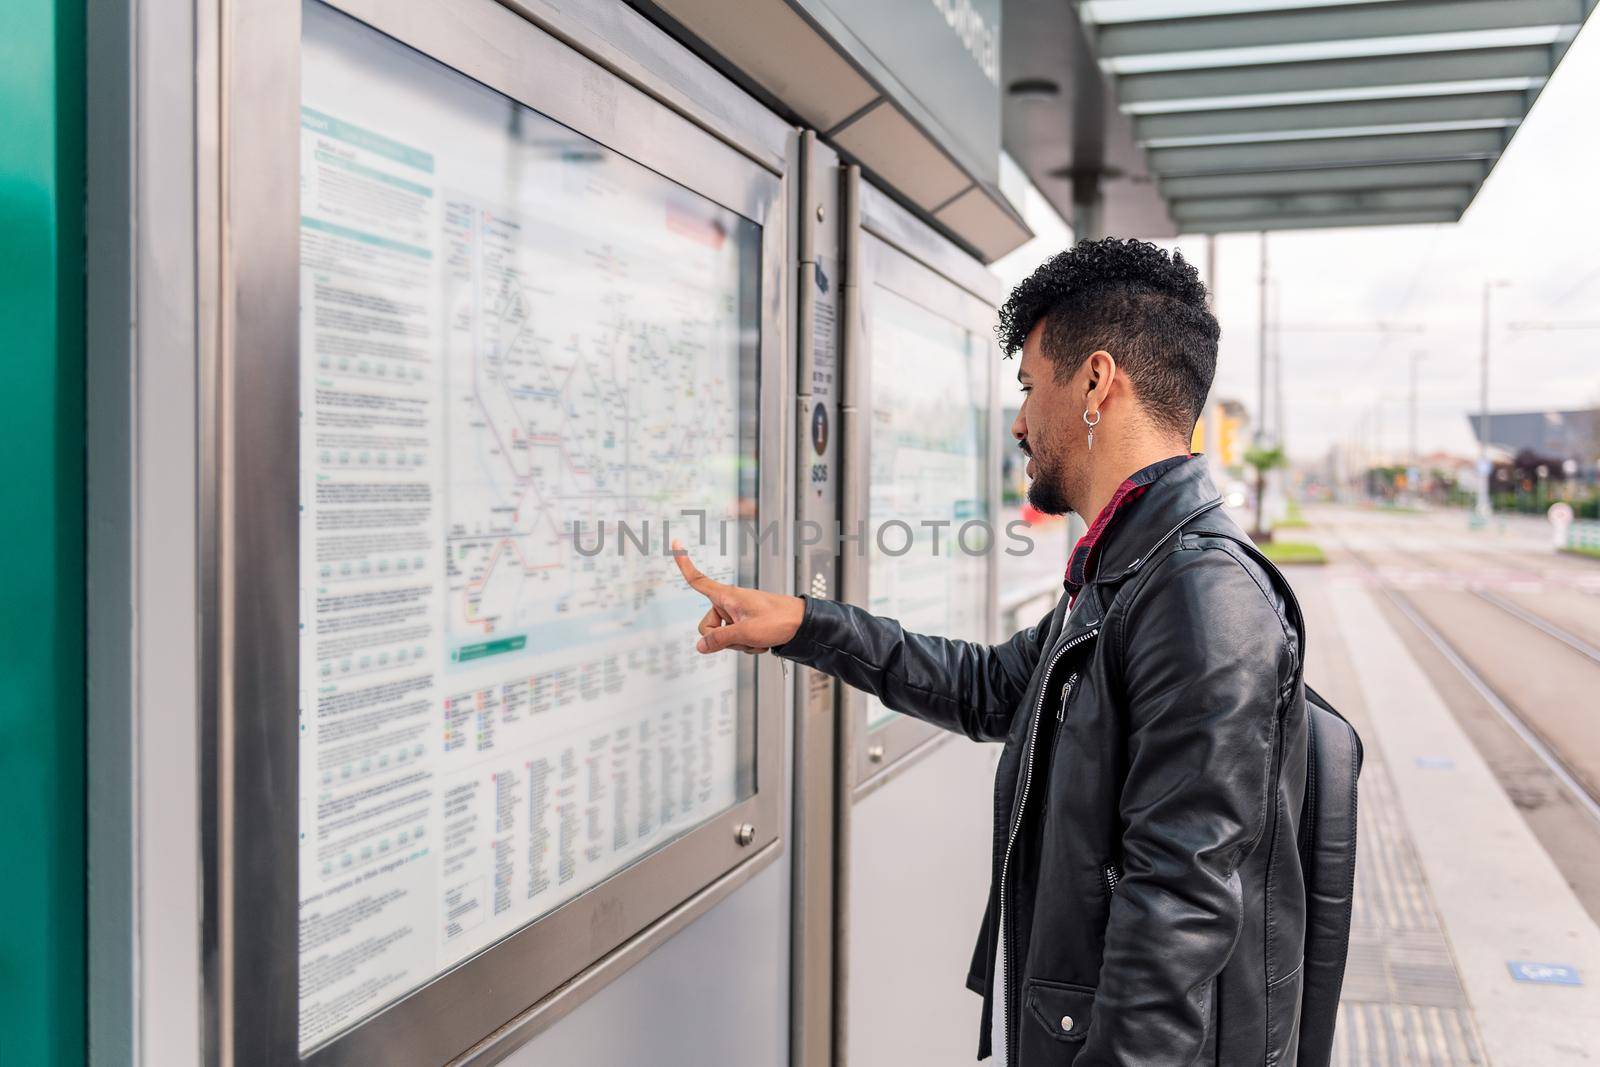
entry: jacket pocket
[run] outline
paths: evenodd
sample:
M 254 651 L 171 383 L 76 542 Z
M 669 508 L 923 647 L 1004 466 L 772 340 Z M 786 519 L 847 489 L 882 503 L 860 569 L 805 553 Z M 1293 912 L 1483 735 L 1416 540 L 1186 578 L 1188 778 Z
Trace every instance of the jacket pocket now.
M 1268 1041 L 1266 1067 L 1293 1067 L 1297 1062 L 1303 981 L 1303 966 L 1296 966 L 1291 973 L 1280 978 L 1267 987 L 1266 994 Z
M 1026 1009 L 1021 1025 L 1021 1053 L 1019 1067 L 1070 1064 L 1077 1056 L 1091 1023 L 1095 992 L 1094 988 L 1030 978 L 1024 982 L 1023 998 Z

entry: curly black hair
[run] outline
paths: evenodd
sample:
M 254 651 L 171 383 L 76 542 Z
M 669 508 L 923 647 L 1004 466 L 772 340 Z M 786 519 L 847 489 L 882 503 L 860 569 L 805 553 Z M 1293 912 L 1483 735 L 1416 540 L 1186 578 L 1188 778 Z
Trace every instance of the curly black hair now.
M 1215 373 L 1220 327 L 1207 305 L 1207 291 L 1196 270 L 1177 252 L 1170 253 L 1150 242 L 1128 239 L 1080 240 L 1074 247 L 1050 258 L 1014 289 L 999 312 L 996 334 L 1007 356 L 1020 351 L 1028 334 L 1043 320 L 1042 346 L 1060 381 L 1073 374 L 1091 353 L 1102 349 L 1111 353 L 1127 374 L 1148 414 L 1163 428 L 1188 436 L 1202 410 Z

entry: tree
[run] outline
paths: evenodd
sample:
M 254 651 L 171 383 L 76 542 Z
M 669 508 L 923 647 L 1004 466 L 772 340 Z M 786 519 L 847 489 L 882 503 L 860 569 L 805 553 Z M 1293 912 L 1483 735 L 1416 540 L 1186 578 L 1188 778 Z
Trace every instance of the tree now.
M 1263 515 L 1266 473 L 1286 464 L 1286 456 L 1281 446 L 1268 447 L 1256 446 L 1246 451 L 1244 458 L 1247 465 L 1255 471 L 1255 516 L 1252 536 L 1259 540 L 1268 536 L 1264 526 Z

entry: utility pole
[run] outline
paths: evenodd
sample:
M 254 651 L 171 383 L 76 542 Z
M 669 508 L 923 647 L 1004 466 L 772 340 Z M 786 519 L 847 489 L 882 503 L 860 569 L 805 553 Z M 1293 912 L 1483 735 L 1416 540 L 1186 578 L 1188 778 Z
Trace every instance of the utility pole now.
M 1423 357 L 1423 352 L 1414 351 L 1410 354 L 1409 367 L 1409 405 L 1408 450 L 1410 466 L 1417 467 L 1420 463 L 1418 436 L 1418 366 Z
M 1486 280 L 1483 284 L 1480 374 L 1480 415 L 1478 460 L 1479 482 L 1475 518 L 1480 523 L 1488 523 L 1492 509 L 1490 490 L 1491 469 L 1488 454 L 1491 426 L 1489 407 L 1489 378 L 1491 319 L 1491 289 L 1505 286 L 1509 283 L 1501 280 Z
M 1215 399 L 1215 383 L 1206 398 L 1204 410 L 1198 423 L 1203 429 L 1201 447 L 1208 456 L 1214 472 L 1220 477 L 1222 458 L 1222 417 Z M 1206 266 L 1205 281 L 1207 292 L 1207 308 L 1215 317 L 1217 313 L 1218 289 L 1218 245 L 1217 234 L 1206 234 Z
M 1490 468 L 1487 451 L 1489 425 L 1488 376 L 1490 344 L 1490 283 L 1486 281 L 1483 288 L 1480 376 L 1480 412 L 1478 462 L 1478 490 L 1476 506 L 1476 518 L 1483 523 L 1488 523 L 1491 509 L 1489 490 Z
M 1367 481 L 1366 472 L 1371 465 L 1368 435 L 1368 427 L 1369 411 L 1363 410 L 1357 420 L 1355 428 L 1354 445 L 1356 457 L 1356 468 L 1352 476 L 1352 484 L 1358 498 L 1365 498 Z
M 1258 281 L 1259 303 L 1257 431 L 1255 436 L 1258 446 L 1264 447 L 1268 440 L 1266 433 L 1267 407 L 1267 373 L 1269 324 L 1268 315 L 1268 256 L 1267 233 L 1264 229 L 1259 235 L 1259 277 Z
M 1275 446 L 1287 452 L 1285 429 L 1285 418 L 1282 361 L 1282 287 L 1281 282 L 1272 286 L 1273 305 L 1272 326 L 1272 369 L 1274 400 L 1274 422 Z

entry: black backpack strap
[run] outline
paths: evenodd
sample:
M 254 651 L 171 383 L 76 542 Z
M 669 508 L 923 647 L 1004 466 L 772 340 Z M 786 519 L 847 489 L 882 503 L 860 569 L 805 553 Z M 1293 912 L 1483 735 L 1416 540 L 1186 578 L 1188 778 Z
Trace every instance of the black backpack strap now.
M 1278 569 L 1252 541 L 1228 532 L 1211 529 L 1203 531 L 1206 535 L 1227 539 L 1238 546 L 1267 573 L 1287 605 L 1300 645 L 1296 663 L 1297 682 L 1304 684 L 1305 659 L 1308 642 L 1302 609 L 1290 585 Z M 1307 687 L 1308 698 L 1311 690 Z
M 1331 1060 L 1336 1018 L 1348 951 L 1353 902 L 1357 846 L 1358 779 L 1363 759 L 1359 736 L 1345 720 L 1320 700 L 1307 699 L 1308 745 L 1307 789 L 1299 841 L 1307 901 L 1306 934 L 1298 1062 L 1305 1067 L 1327 1067 Z
M 1284 598 L 1301 639 L 1301 657 L 1297 668 L 1305 696 L 1308 736 L 1306 790 L 1297 837 L 1306 891 L 1307 913 L 1298 1062 L 1303 1067 L 1326 1067 L 1331 1062 L 1336 1018 L 1347 958 L 1353 905 L 1357 842 L 1358 780 L 1365 752 L 1357 731 L 1323 696 L 1304 682 L 1306 636 L 1301 608 L 1287 580 L 1254 544 L 1224 531 L 1206 531 L 1209 535 L 1226 537 L 1262 566 Z
M 1181 543 L 1181 534 L 1188 533 L 1226 540 L 1234 544 L 1266 572 L 1284 600 L 1299 641 L 1296 668 L 1296 683 L 1303 683 L 1307 639 L 1302 609 L 1290 585 L 1277 568 L 1249 539 L 1224 529 L 1203 525 L 1199 521 L 1223 503 L 1219 497 L 1195 510 L 1178 523 L 1144 553 L 1136 565 L 1143 563 L 1147 571 L 1153 572 L 1157 569 L 1153 564 L 1171 554 Z

